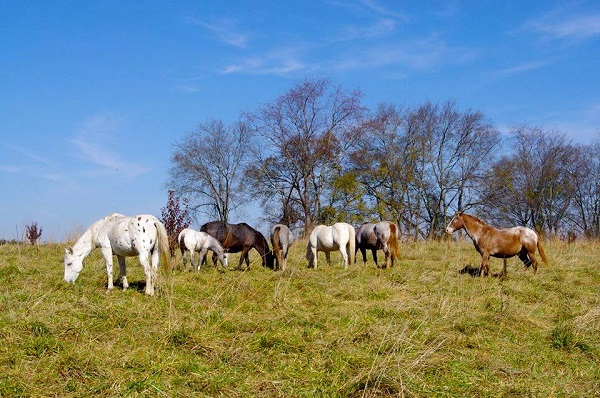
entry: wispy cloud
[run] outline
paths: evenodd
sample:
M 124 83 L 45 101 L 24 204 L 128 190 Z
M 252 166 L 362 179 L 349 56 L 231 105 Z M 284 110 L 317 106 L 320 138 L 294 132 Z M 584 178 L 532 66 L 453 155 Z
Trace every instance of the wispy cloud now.
M 552 38 L 561 39 L 585 39 L 600 35 L 600 13 L 585 15 L 574 15 L 565 17 L 561 16 L 546 16 L 542 18 L 528 22 L 526 27 Z
M 175 89 L 182 92 L 191 94 L 200 92 L 203 89 L 199 86 L 201 85 L 193 84 L 177 84 L 176 86 L 175 84 Z
M 244 58 L 240 62 L 226 66 L 221 72 L 224 74 L 229 74 L 240 73 L 262 75 L 268 74 L 275 75 L 285 75 L 297 72 L 308 72 L 313 68 L 302 61 L 301 60 L 303 50 L 296 48 L 290 48 L 284 49 L 272 50 L 263 55 L 256 55 Z
M 515 65 L 505 68 L 496 70 L 492 72 L 492 77 L 498 77 L 496 78 L 512 76 L 540 69 L 551 63 L 545 60 L 541 61 L 528 62 Z
M 10 165 L 0 165 L 0 172 L 11 173 L 17 173 L 21 170 L 18 166 Z
M 392 19 L 380 19 L 369 25 L 365 26 L 350 26 L 343 28 L 341 33 L 337 38 L 332 41 L 336 42 L 346 42 L 363 39 L 376 39 L 393 34 L 396 30 L 396 21 Z
M 375 68 L 392 67 L 415 71 L 423 71 L 432 70 L 442 65 L 465 63 L 477 56 L 474 50 L 467 48 L 449 46 L 437 37 L 432 37 L 401 42 L 378 43 L 366 48 L 356 48 L 352 51 L 347 51 L 329 66 L 338 71 L 348 71 Z
M 410 18 L 405 14 L 401 12 L 396 11 L 382 5 L 380 2 L 373 0 L 345 1 L 343 0 L 329 0 L 328 3 L 334 6 L 355 10 L 362 13 L 366 12 L 370 12 L 374 14 L 388 17 L 392 17 L 399 20 L 409 20 Z
M 241 48 L 246 48 L 249 40 L 252 35 L 249 33 L 242 33 L 238 28 L 235 20 L 227 18 L 223 18 L 213 21 L 206 21 L 195 19 L 189 19 L 190 22 L 206 29 L 213 33 L 220 41 L 233 46 Z
M 45 157 L 39 155 L 35 153 L 28 149 L 13 145 L 9 145 L 10 148 L 19 153 L 28 159 L 29 161 L 40 164 L 47 167 L 55 168 L 57 163 Z
M 112 148 L 119 145 L 114 145 L 108 144 L 112 141 L 118 141 L 118 131 L 120 123 L 119 119 L 113 115 L 107 114 L 103 114 L 89 119 L 85 121 L 79 132 L 71 141 L 75 145 L 78 157 L 85 162 L 101 168 L 91 173 L 96 174 L 119 173 L 128 178 L 132 178 L 148 172 L 149 168 L 143 166 L 132 162 L 124 161 L 118 153 Z

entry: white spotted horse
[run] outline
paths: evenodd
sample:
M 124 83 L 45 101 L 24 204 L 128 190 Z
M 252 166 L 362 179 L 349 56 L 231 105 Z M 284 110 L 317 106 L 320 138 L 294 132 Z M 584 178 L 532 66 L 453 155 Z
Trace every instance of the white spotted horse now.
M 126 271 L 125 257 L 138 256 L 146 277 L 145 294 L 150 295 L 154 294 L 159 262 L 161 258 L 166 269 L 170 270 L 170 263 L 168 238 L 164 225 L 155 217 L 151 215 L 141 215 L 130 217 L 117 213 L 113 213 L 93 223 L 73 245 L 65 249 L 64 262 L 64 280 L 69 283 L 74 283 L 83 268 L 83 259 L 89 255 L 95 248 L 100 248 L 105 261 L 108 278 L 108 283 L 107 287 L 109 291 L 113 289 L 113 255 L 116 255 L 119 263 L 123 289 L 127 289 L 129 285 L 127 280 Z

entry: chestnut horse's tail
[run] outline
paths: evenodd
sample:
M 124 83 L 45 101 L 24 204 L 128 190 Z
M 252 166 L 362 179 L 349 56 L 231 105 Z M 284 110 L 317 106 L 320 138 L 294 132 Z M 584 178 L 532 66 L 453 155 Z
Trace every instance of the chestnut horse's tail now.
M 538 251 L 542 260 L 545 263 L 543 264 L 548 264 L 548 260 L 545 252 L 541 242 L 541 239 L 538 237 L 537 245 Z
M 388 247 L 389 247 L 393 257 L 393 259 L 399 259 L 400 255 L 400 251 L 398 241 L 398 237 L 397 235 L 398 233 L 396 224 L 392 222 L 389 223 L 390 231 L 390 236 L 388 240 Z
M 155 226 L 157 230 L 157 243 L 161 259 L 166 270 L 169 271 L 171 270 L 171 265 L 168 235 L 164 226 L 158 219 L 155 223 Z

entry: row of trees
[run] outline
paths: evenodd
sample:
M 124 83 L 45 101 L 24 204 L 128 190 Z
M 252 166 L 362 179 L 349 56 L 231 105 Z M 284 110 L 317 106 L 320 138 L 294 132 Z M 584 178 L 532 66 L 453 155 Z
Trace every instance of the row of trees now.
M 600 142 L 586 146 L 571 144 L 559 131 L 549 131 L 525 125 L 515 126 L 509 137 L 503 138 L 482 112 L 471 110 L 460 110 L 454 101 L 437 104 L 429 102 L 416 106 L 381 105 L 372 113 L 362 105 L 360 92 L 335 87 L 327 80 L 304 80 L 280 97 L 252 112 L 244 113 L 236 124 L 227 125 L 216 119 L 200 125 L 175 145 L 168 185 L 178 195 L 187 198 L 191 211 L 227 221 L 234 210 L 251 200 L 259 200 L 269 223 L 280 222 L 310 230 L 316 223 L 330 223 L 341 220 L 357 224 L 371 220 L 389 219 L 397 222 L 406 238 L 425 239 L 439 237 L 452 214 L 458 210 L 471 210 L 498 225 L 526 225 L 550 234 L 566 234 L 572 231 L 596 238 L 600 236 Z

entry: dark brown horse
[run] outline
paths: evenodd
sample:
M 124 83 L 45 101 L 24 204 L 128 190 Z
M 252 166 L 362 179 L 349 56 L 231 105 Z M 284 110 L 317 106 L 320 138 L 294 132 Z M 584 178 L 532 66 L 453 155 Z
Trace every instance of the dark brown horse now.
M 382 221 L 376 224 L 368 223 L 364 223 L 357 229 L 356 236 L 356 253 L 359 249 L 362 254 L 364 265 L 367 261 L 366 250 L 371 250 L 375 264 L 379 268 L 377 257 L 377 250 L 383 250 L 385 257 L 385 269 L 391 265 L 393 266 L 396 258 L 399 258 L 399 249 L 397 233 L 398 233 L 398 228 L 396 224 L 390 221 Z
M 261 257 L 263 267 L 274 268 L 274 257 L 269 247 L 267 240 L 262 234 L 245 223 L 235 224 L 230 224 L 219 221 L 211 221 L 201 226 L 200 231 L 205 232 L 217 239 L 227 253 L 236 253 L 241 252 L 238 269 L 245 260 L 247 269 L 250 265 L 248 253 L 252 248 L 257 250 Z M 213 253 L 213 262 L 216 263 L 215 258 Z
M 482 255 L 482 260 L 479 273 L 481 277 L 489 274 L 489 256 L 504 259 L 503 275 L 507 275 L 507 270 L 506 259 L 517 255 L 526 267 L 533 266 L 534 274 L 537 272 L 538 263 L 534 255 L 537 247 L 537 249 L 543 262 L 547 264 L 547 258 L 540 240 L 537 234 L 532 230 L 523 226 L 501 229 L 494 228 L 474 216 L 460 212 L 455 215 L 446 228 L 446 232 L 450 234 L 464 228 L 467 234 L 472 240 L 476 249 Z

